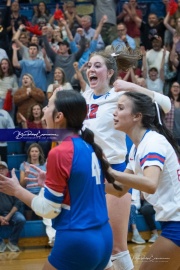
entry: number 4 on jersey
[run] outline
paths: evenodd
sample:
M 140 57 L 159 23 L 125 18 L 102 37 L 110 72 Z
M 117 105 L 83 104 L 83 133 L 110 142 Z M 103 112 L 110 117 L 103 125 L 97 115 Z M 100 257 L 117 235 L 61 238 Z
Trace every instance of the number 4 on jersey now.
M 101 173 L 99 163 L 95 153 L 93 151 L 92 156 L 92 176 L 96 178 L 96 184 L 98 184 L 96 185 L 101 184 L 101 179 L 100 177 Z

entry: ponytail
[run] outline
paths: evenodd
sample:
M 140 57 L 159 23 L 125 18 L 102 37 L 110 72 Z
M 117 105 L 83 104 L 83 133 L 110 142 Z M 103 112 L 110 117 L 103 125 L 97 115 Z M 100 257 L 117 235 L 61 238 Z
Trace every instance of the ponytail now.
M 94 140 L 94 134 L 90 129 L 86 128 L 84 129 L 86 130 L 81 130 L 82 134 L 82 139 L 88 143 L 92 146 L 95 153 L 97 157 L 101 164 L 102 170 L 108 182 L 112 184 L 114 188 L 118 190 L 122 190 L 122 188 L 114 183 L 115 181 L 115 180 L 112 175 L 108 172 L 108 169 L 110 166 L 109 162 L 103 157 L 103 152 L 100 146 L 95 143 Z
M 175 139 L 172 133 L 166 126 L 164 122 L 164 119 L 165 115 L 161 107 L 160 106 L 155 104 L 156 108 L 156 112 L 154 120 L 154 125 L 158 133 L 159 133 L 164 136 L 167 140 L 172 146 L 178 158 L 179 160 L 180 158 L 180 148 Z

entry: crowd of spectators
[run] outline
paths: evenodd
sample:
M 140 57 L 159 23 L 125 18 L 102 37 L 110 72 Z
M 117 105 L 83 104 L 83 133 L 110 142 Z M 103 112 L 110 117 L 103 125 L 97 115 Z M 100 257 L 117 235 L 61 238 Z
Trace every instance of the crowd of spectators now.
M 132 51 L 136 49 L 141 51 L 142 59 L 132 68 L 123 75 L 119 70 L 119 75 L 122 79 L 131 81 L 137 84 L 145 86 L 149 89 L 159 92 L 170 97 L 172 105 L 171 112 L 164 117 L 168 127 L 174 135 L 180 146 L 180 44 L 180 0 L 177 1 L 177 9 L 173 14 L 168 0 L 160 1 L 167 13 L 160 17 L 155 12 L 147 14 L 146 20 L 137 0 L 122 1 L 110 0 L 87 1 L 93 4 L 93 14 L 79 15 L 75 1 L 61 1 L 60 5 L 54 3 L 54 11 L 48 10 L 47 1 L 13 1 L 1 2 L 0 19 L 0 128 L 6 128 L 17 126 L 24 128 L 30 127 L 43 129 L 44 125 L 41 120 L 43 106 L 47 104 L 48 100 L 56 88 L 68 90 L 72 89 L 79 91 L 87 84 L 85 70 L 89 55 L 94 51 L 105 49 L 110 46 L 114 50 L 119 52 L 125 48 Z M 20 13 L 24 3 L 30 3 L 33 14 L 31 20 Z M 7 143 L 1 143 L 0 152 L 2 161 L 8 162 L 7 158 Z M 21 181 L 25 187 L 24 178 L 24 164 L 21 164 Z M 43 156 L 47 157 L 47 150 L 42 144 L 42 150 L 46 151 Z M 38 162 L 38 157 L 35 163 L 38 166 L 45 165 Z M 31 163 L 31 157 L 26 164 Z M 123 2 L 119 10 L 120 2 Z M 11 117 L 9 120 L 8 112 Z M 29 151 L 31 155 L 31 146 Z

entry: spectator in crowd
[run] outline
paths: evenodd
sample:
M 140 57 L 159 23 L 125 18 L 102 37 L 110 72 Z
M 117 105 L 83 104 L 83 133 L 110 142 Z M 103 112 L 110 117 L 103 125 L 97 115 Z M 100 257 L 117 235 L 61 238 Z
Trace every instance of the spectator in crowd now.
M 113 40 L 117 38 L 116 18 L 116 14 L 117 2 L 119 2 L 118 0 L 114 0 L 110 1 L 106 0 L 97 0 L 99 1 L 95 1 L 94 5 L 95 9 L 96 23 L 97 26 L 99 23 L 101 18 L 105 15 L 107 16 L 107 21 L 103 26 L 101 33 L 102 38 L 106 46 L 111 44 Z
M 159 22 L 158 18 L 156 14 L 149 14 L 148 17 L 148 21 L 147 23 L 137 16 L 136 13 L 131 13 L 132 15 L 131 19 L 132 18 L 140 29 L 141 35 L 141 45 L 145 47 L 145 50 L 150 50 L 152 47 L 151 39 L 155 36 L 160 36 L 163 43 L 164 39 L 164 33 L 166 29 L 162 21 Z
M 177 71 L 177 82 L 180 83 L 180 65 L 179 54 L 176 52 L 177 44 L 180 43 L 180 34 L 179 36 L 176 32 L 173 37 L 173 44 L 172 49 L 170 55 L 170 60 L 173 64 L 175 67 Z
M 21 121 L 22 128 L 28 129 L 26 128 L 35 129 L 39 129 L 46 128 L 46 125 L 43 119 L 42 120 L 43 114 L 42 106 L 40 104 L 36 103 L 29 108 L 27 116 L 27 120 L 19 111 L 18 115 Z
M 93 38 L 96 30 L 91 27 L 92 25 L 92 17 L 88 15 L 86 15 L 81 18 L 81 27 L 83 28 L 84 32 L 84 34 L 85 38 L 89 40 L 90 42 Z M 97 50 L 101 50 L 104 49 L 104 42 L 100 34 L 99 33 L 97 40 Z M 75 41 L 78 46 L 81 39 L 81 35 L 76 31 L 76 33 L 74 37 L 74 41 Z
M 155 215 L 155 211 L 152 205 L 143 198 L 145 197 L 141 197 L 142 201 L 142 205 L 139 211 L 143 216 L 151 232 L 151 236 L 149 240 L 147 241 L 150 243 L 154 243 L 157 239 L 159 235 L 158 234 L 157 227 L 156 227 L 154 215 Z M 143 196 L 142 194 L 141 192 L 141 196 Z
M 137 230 L 136 221 L 139 208 L 140 210 L 141 204 L 140 195 L 140 191 L 133 188 L 132 191 L 131 207 L 130 211 L 129 224 L 131 230 L 132 228 L 132 237 L 131 241 L 137 244 L 143 244 L 147 242 L 141 237 L 141 235 L 139 233 L 138 228 Z
M 165 20 L 168 14 L 168 12 L 166 16 L 164 19 L 164 24 L 166 27 L 167 28 L 164 35 L 164 44 L 167 48 L 170 51 L 172 47 L 173 41 L 173 35 L 172 31 L 170 31 L 166 25 L 166 21 Z M 176 28 L 176 23 L 174 18 L 171 17 L 168 19 L 168 23 L 171 28 L 174 29 Z
M 15 128 L 14 123 L 11 117 L 8 112 L 2 109 L 0 109 L 0 129 L 11 129 Z M 0 160 L 2 160 L 6 162 L 7 162 L 7 142 L 3 141 L 5 142 L 0 142 Z M 2 133 L 2 130 L 1 131 Z
M 50 72 L 52 68 L 51 64 L 50 63 L 47 58 L 45 51 L 43 51 L 43 54 L 44 60 L 40 59 L 37 58 L 38 52 L 38 46 L 35 44 L 29 44 L 29 60 L 22 60 L 18 61 L 17 55 L 17 51 L 20 49 L 15 44 L 12 45 L 13 51 L 13 66 L 16 68 L 21 69 L 20 83 L 19 86 L 21 86 L 22 78 L 26 73 L 30 74 L 33 77 L 36 87 L 42 89 L 45 93 L 47 89 L 47 81 L 46 72 Z
M 132 13 L 136 13 L 136 17 L 137 15 L 141 20 L 142 18 L 142 11 L 139 9 L 138 9 L 136 0 L 129 0 L 128 4 L 127 1 L 123 6 L 122 11 L 117 17 L 118 24 L 119 22 L 123 22 L 126 26 L 127 30 L 127 34 L 135 40 L 137 48 L 138 47 L 140 46 L 140 31 L 136 24 L 135 24 L 133 19 L 130 17 L 132 17 Z
M 43 112 L 42 107 L 39 103 L 35 103 L 28 109 L 27 118 L 27 119 L 20 113 L 18 113 L 18 116 L 21 122 L 21 124 L 22 128 L 29 129 L 46 129 L 46 124 L 43 118 Z M 43 151 L 45 158 L 47 158 L 49 151 L 51 147 L 51 143 L 50 141 L 46 141 L 38 140 L 38 138 L 35 142 L 39 144 L 41 147 Z M 32 142 L 27 141 L 26 140 L 24 149 L 26 153 L 28 149 Z
M 62 40 L 66 40 L 68 39 L 64 39 L 62 32 L 59 26 L 56 27 L 56 28 L 52 30 L 52 39 L 50 43 L 52 48 L 53 48 L 56 53 L 57 53 L 58 49 L 59 51 L 59 47 L 58 43 L 64 41 Z
M 173 37 L 176 32 L 179 36 L 180 32 L 180 18 L 177 19 L 175 25 L 175 27 L 172 27 L 169 23 L 170 18 L 170 14 L 168 11 L 167 14 L 165 18 L 164 19 L 164 24 L 171 34 L 171 46 L 173 43 Z M 180 53 L 180 43 L 179 41 L 176 45 L 176 52 Z M 173 19 L 172 16 L 171 19 Z
M 130 68 L 126 74 L 123 78 L 124 81 L 129 81 L 129 80 L 134 83 L 142 87 L 146 87 L 144 88 L 148 87 L 146 85 L 146 80 L 141 76 L 141 72 L 139 72 L 139 69 Z
M 148 70 L 153 67 L 157 67 L 156 68 L 160 74 L 160 71 L 163 57 L 163 53 L 165 58 L 164 60 L 164 64 L 168 63 L 169 55 L 169 51 L 168 51 L 164 48 L 162 48 L 162 40 L 160 36 L 155 36 L 151 39 L 152 45 L 152 49 L 146 52 L 146 56 L 147 70 Z
M 94 33 L 94 35 L 92 39 L 91 40 L 87 39 L 86 40 L 86 48 L 83 54 L 79 60 L 79 68 L 80 68 L 88 61 L 89 57 L 92 52 L 97 51 L 98 42 L 98 38 L 104 24 L 107 20 L 107 16 L 105 14 L 101 19 Z M 61 20 L 64 25 L 65 26 L 68 37 L 68 38 L 71 42 L 70 43 L 70 48 L 72 53 L 74 53 L 78 51 L 79 44 L 78 46 L 74 41 L 74 39 L 70 30 L 65 20 Z M 82 28 L 78 28 L 77 31 L 81 36 L 84 34 L 84 29 Z
M 15 76 L 12 65 L 9 59 L 2 59 L 0 63 L 0 109 L 4 109 L 8 110 L 11 115 L 11 116 L 14 120 L 14 108 L 12 100 L 12 98 L 18 87 L 16 74 Z M 9 95 L 10 95 L 11 98 L 10 99 L 8 102 L 9 108 L 5 107 L 5 104 Z
M 0 49 L 0 63 L 2 59 L 8 59 L 8 56 L 5 50 L 1 48 Z
M 25 30 L 25 25 L 21 24 L 15 33 L 12 39 L 12 42 L 15 42 L 18 48 L 19 48 L 18 52 L 18 56 L 20 56 L 20 59 L 27 60 L 25 59 L 30 59 L 29 54 L 28 48 L 29 44 L 30 43 L 28 38 L 27 33 Z
M 36 25 L 42 22 L 41 21 L 42 19 L 43 23 L 47 24 L 48 23 L 51 16 L 49 13 L 49 11 L 45 3 L 46 2 L 40 1 L 38 4 L 36 12 L 32 18 L 32 24 L 34 25 Z
M 127 29 L 124 23 L 119 23 L 117 26 L 117 28 L 118 38 L 116 39 L 112 42 L 112 45 L 115 49 L 116 47 L 118 48 L 119 46 L 119 50 L 120 50 L 125 47 L 132 48 L 130 49 L 135 49 L 136 47 L 136 45 L 134 39 L 132 38 L 128 35 L 127 34 Z
M 50 18 L 49 23 L 53 29 L 53 37 L 54 43 L 55 41 L 58 45 L 58 42 L 60 42 L 64 40 L 68 40 L 67 35 L 65 28 L 60 19 L 56 19 L 55 21 L 54 15 Z M 69 25 L 68 21 L 67 19 L 68 27 Z M 59 7 L 56 9 L 59 10 Z
M 52 95 L 55 89 L 60 88 L 62 89 L 60 90 L 73 90 L 72 85 L 68 82 L 66 82 L 66 77 L 63 69 L 59 67 L 56 67 L 54 73 L 54 83 L 49 85 L 47 91 L 47 98 L 49 99 Z
M 7 244 L 5 243 L 1 237 L 0 238 L 0 253 L 4 252 L 7 249 L 13 252 L 17 252 L 21 250 L 19 248 L 18 245 L 18 241 L 22 230 L 26 221 L 25 217 L 23 215 L 20 211 L 22 207 L 22 202 L 15 197 L 0 192 L 0 226 L 7 226 L 11 225 L 12 227 L 12 231 L 9 237 L 9 240 Z M 0 161 L 0 174 L 4 175 L 5 176 L 9 176 L 9 173 L 7 163 L 3 161 Z
M 20 184 L 32 193 L 35 194 L 39 194 L 41 188 L 36 186 L 37 187 L 30 187 L 26 186 L 29 184 L 33 184 L 33 181 L 26 181 L 25 177 L 28 176 L 28 178 L 34 178 L 34 176 L 30 173 L 35 171 L 31 166 L 30 168 L 30 164 L 32 164 L 36 166 L 44 171 L 46 171 L 46 168 L 44 154 L 42 149 L 40 145 L 36 143 L 32 143 L 29 147 L 27 151 L 27 161 L 21 163 L 20 168 Z M 26 205 L 25 210 L 25 215 L 27 220 L 31 220 L 33 216 L 31 215 L 33 214 L 32 210 L 28 207 Z
M 26 24 L 28 21 L 26 16 L 20 14 L 20 6 L 17 0 L 15 0 L 11 5 L 11 13 L 8 19 L 9 19 L 7 31 L 9 32 L 9 38 L 11 41 L 14 31 L 18 31 L 17 30 L 21 24 L 27 25 Z
M 14 96 L 14 102 L 17 107 L 17 123 L 20 124 L 21 122 L 21 118 L 19 117 L 19 113 L 20 113 L 27 119 L 28 112 L 28 108 L 29 108 L 33 105 L 38 103 L 38 104 L 42 105 L 44 101 L 45 97 L 44 93 L 43 92 L 40 88 L 37 88 L 31 75 L 27 73 L 22 77 L 22 87 L 18 89 Z
M 152 90 L 160 93 L 163 94 L 164 78 L 164 68 L 166 52 L 166 48 L 165 47 L 163 51 L 162 58 L 159 72 L 156 66 L 151 66 L 148 68 L 146 57 L 146 52 L 142 50 L 143 52 L 143 77 L 146 81 L 147 88 L 150 90 Z
M 85 49 L 85 40 L 84 36 L 81 37 L 80 48 L 76 53 L 74 53 L 70 54 L 69 51 L 70 46 L 68 42 L 66 41 L 60 42 L 59 45 L 59 49 L 57 53 L 55 53 L 53 49 L 51 47 L 46 36 L 47 35 L 48 27 L 44 27 L 42 28 L 43 34 L 42 38 L 43 40 L 45 49 L 48 56 L 50 58 L 54 65 L 54 69 L 55 68 L 60 66 L 64 71 L 66 76 L 67 81 L 70 82 L 75 72 L 73 67 L 73 63 L 76 61 L 78 61 L 81 57 Z
M 169 96 L 171 100 L 171 110 L 165 116 L 165 123 L 168 128 L 173 134 L 179 146 L 180 146 L 180 84 L 177 82 L 173 82 L 169 92 Z
M 164 83 L 164 87 L 163 91 L 165 95 L 168 95 L 170 88 L 172 84 L 176 79 L 177 75 L 177 71 L 175 67 L 170 59 L 170 55 L 169 53 L 168 62 L 164 64 L 164 79 L 165 79 Z
M 77 28 L 81 27 L 81 18 L 77 15 L 76 8 L 74 2 L 75 1 L 68 1 L 64 3 L 63 8 L 64 13 L 65 17 L 65 20 L 67 20 L 68 24 L 73 36 L 75 35 Z

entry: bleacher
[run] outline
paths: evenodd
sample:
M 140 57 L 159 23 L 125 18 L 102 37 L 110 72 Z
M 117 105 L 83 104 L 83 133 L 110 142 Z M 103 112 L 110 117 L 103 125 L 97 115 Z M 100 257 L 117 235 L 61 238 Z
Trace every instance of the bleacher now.
M 143 17 L 146 21 L 148 13 L 156 13 L 159 17 L 163 17 L 165 14 L 165 7 L 162 1 L 160 0 L 138 0 L 138 8 L 142 10 Z M 88 14 L 92 16 L 93 20 L 91 21 L 94 28 L 96 24 L 95 21 L 95 12 L 92 4 L 91 1 L 81 0 L 76 0 L 75 2 L 76 4 L 77 12 L 80 16 Z M 20 3 L 20 13 L 28 18 L 29 21 L 31 21 L 33 14 L 33 7 L 38 4 L 39 1 L 33 0 L 35 1 L 31 1 L 31 3 Z M 45 1 L 46 4 L 48 9 L 53 16 L 55 9 L 57 2 L 60 8 L 62 9 L 63 5 L 63 1 L 58 1 L 53 0 L 49 1 Z M 117 14 L 122 11 L 122 7 L 125 2 L 128 2 L 125 0 L 121 0 L 117 5 Z M 0 10 L 4 9 L 6 4 L 6 1 L 1 0 L 0 3 Z

